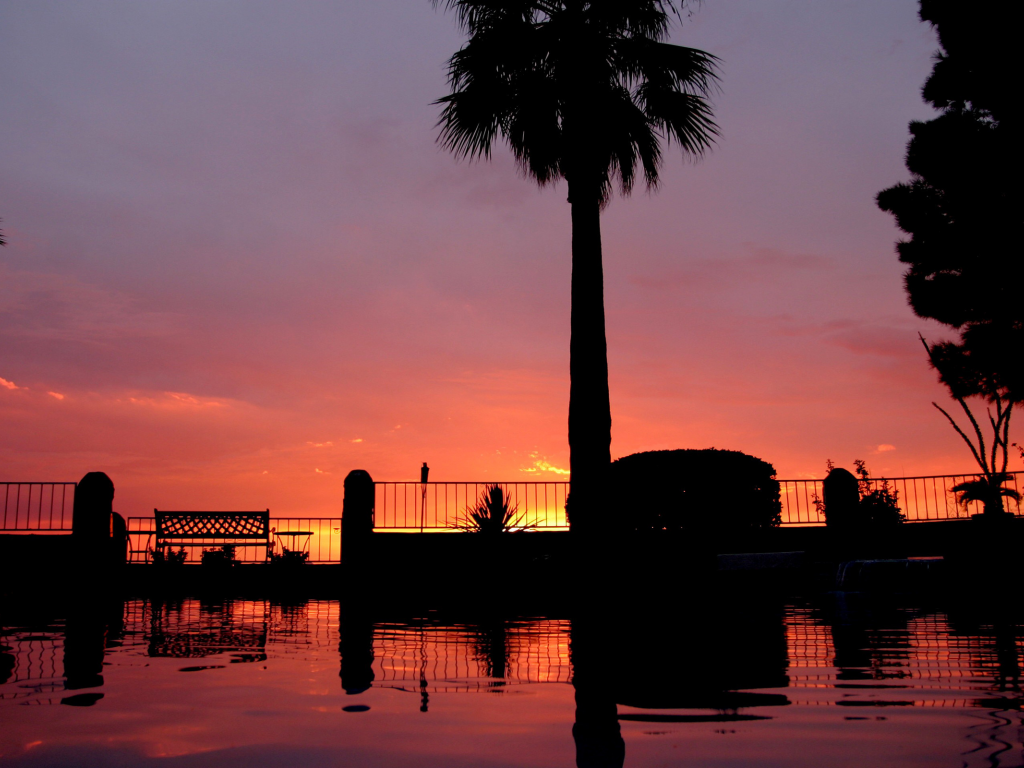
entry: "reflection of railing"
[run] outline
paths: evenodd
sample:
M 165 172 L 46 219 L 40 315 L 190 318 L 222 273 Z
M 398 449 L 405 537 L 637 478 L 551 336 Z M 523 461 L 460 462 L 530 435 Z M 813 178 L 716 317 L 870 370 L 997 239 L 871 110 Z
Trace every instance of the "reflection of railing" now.
M 883 482 L 887 482 L 889 489 L 898 492 L 898 504 L 908 522 L 965 519 L 982 511 L 981 503 L 971 502 L 966 506 L 959 504 L 952 488 L 959 483 L 980 478 L 979 474 L 932 476 L 897 478 L 872 478 L 868 482 L 871 491 L 882 487 Z M 822 480 L 780 480 L 783 525 L 822 525 L 825 521 L 815 502 L 822 499 Z M 1004 486 L 1018 492 L 1022 486 L 1022 472 L 1009 473 Z M 1022 514 L 1020 503 L 1010 498 L 1005 498 L 1006 511 L 1018 515 Z
M 568 620 L 544 620 L 508 622 L 498 627 L 480 627 L 469 625 L 444 626 L 404 624 L 384 624 L 375 626 L 373 634 L 373 653 L 375 672 L 375 685 L 410 690 L 448 691 L 485 690 L 493 687 L 495 679 L 507 684 L 554 682 L 569 682 L 571 678 L 569 650 L 569 624 Z
M 165 602 L 146 600 L 129 601 L 125 607 L 125 631 L 147 655 L 152 657 L 197 658 L 231 652 L 240 662 L 256 660 L 254 653 L 262 653 L 276 646 L 278 654 L 295 654 L 305 650 L 338 649 L 338 602 L 319 600 L 283 605 L 264 600 L 228 600 L 221 602 L 205 602 L 193 599 Z
M 430 482 L 425 484 L 413 482 L 375 482 L 375 530 L 453 530 L 465 525 L 468 517 L 467 509 L 478 503 L 488 487 L 495 484 L 501 487 L 510 504 L 515 506 L 519 525 L 545 530 L 567 529 L 565 505 L 570 483 L 565 481 L 546 482 Z
M 270 518 L 271 543 L 277 552 L 281 551 L 282 546 L 292 548 L 297 541 L 308 547 L 309 555 L 308 562 L 323 564 L 340 562 L 341 518 Z M 151 517 L 130 517 L 127 521 L 129 541 L 129 562 L 144 563 L 149 561 L 149 553 L 156 545 L 156 530 L 155 519 Z M 266 562 L 266 547 L 262 545 L 238 545 L 235 550 L 236 558 L 241 562 Z M 187 562 L 199 562 L 203 546 L 214 548 L 223 546 L 225 540 L 212 537 L 208 539 L 195 539 L 194 546 L 186 547 Z M 290 531 L 311 532 L 305 545 L 306 535 L 296 537 L 278 536 Z
M 0 493 L 3 497 L 3 513 L 0 531 L 7 533 L 19 532 L 46 533 L 70 532 L 72 524 L 72 511 L 74 494 L 77 484 L 73 482 L 0 482 Z

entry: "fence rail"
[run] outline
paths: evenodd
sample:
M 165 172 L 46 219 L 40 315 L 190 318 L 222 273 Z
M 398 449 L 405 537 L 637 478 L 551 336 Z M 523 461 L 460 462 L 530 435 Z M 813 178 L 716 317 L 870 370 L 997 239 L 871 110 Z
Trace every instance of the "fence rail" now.
M 565 509 L 569 486 L 567 481 L 535 482 L 379 482 L 375 483 L 375 515 L 374 526 L 376 530 L 428 531 L 458 530 L 468 523 L 469 509 L 477 504 L 490 486 L 499 485 L 515 509 L 515 518 L 519 525 L 541 530 L 569 530 Z
M 470 508 L 479 502 L 489 485 L 501 486 L 522 517 L 522 524 L 538 530 L 567 530 L 565 504 L 571 484 L 566 481 L 546 482 L 375 482 L 375 531 L 450 531 L 462 529 L 467 523 Z M 975 474 L 894 478 L 873 478 L 867 481 L 871 490 L 876 490 L 885 483 L 898 494 L 899 505 L 908 522 L 965 519 L 982 511 L 980 503 L 959 504 L 952 488 L 959 483 L 981 477 Z M 818 479 L 780 480 L 782 526 L 805 526 L 824 525 L 825 521 L 819 503 L 822 498 L 822 480 Z M 1005 486 L 1018 492 L 1024 487 L 1024 472 L 1009 473 Z M 1006 510 L 1017 515 L 1022 515 L 1021 503 L 1007 497 Z
M 7 532 L 51 533 L 70 532 L 72 525 L 72 515 L 74 494 L 77 482 L 0 482 L 0 491 L 3 495 L 3 513 L 0 531 Z
M 280 553 L 283 547 L 293 550 L 309 551 L 309 563 L 324 564 L 340 562 L 341 518 L 270 518 L 271 542 L 274 551 Z M 127 523 L 129 542 L 129 563 L 145 563 L 150 561 L 150 553 L 154 547 L 156 534 L 155 517 L 129 517 Z M 228 543 L 223 539 L 212 536 L 208 539 L 198 539 L 193 543 L 184 545 L 187 563 L 199 563 L 203 548 L 216 548 Z M 238 545 L 235 550 L 237 559 L 241 562 L 264 562 L 267 548 L 262 545 Z M 174 544 L 171 549 L 177 549 L 180 545 Z
M 960 483 L 981 478 L 976 474 L 890 478 L 873 478 L 867 481 L 871 491 L 877 490 L 887 483 L 889 488 L 898 494 L 898 504 L 908 522 L 966 519 L 983 511 L 980 502 L 971 502 L 966 505 L 959 504 L 952 488 Z M 815 500 L 822 500 L 822 480 L 781 480 L 782 524 L 791 526 L 824 525 L 825 519 Z M 1019 492 L 1024 486 L 1024 472 L 1008 473 L 1008 480 L 1003 486 Z M 1021 503 L 1011 498 L 1005 498 L 1006 510 L 1016 515 L 1022 515 Z
M 571 484 L 566 481 L 489 483 L 467 481 L 459 482 L 375 482 L 375 529 L 382 531 L 456 531 L 468 524 L 469 509 L 479 502 L 489 485 L 500 485 L 515 509 L 521 525 L 540 530 L 568 530 L 565 506 Z M 3 505 L 0 533 L 70 533 L 76 482 L 0 482 Z M 981 476 L 974 474 L 869 479 L 872 491 L 887 482 L 898 495 L 898 503 L 908 522 L 965 519 L 982 511 L 980 503 L 958 504 L 952 486 Z M 303 536 L 287 536 L 288 532 L 309 531 L 310 563 L 339 562 L 341 518 L 271 518 L 276 547 L 300 548 Z M 818 479 L 779 480 L 782 508 L 782 526 L 824 525 L 824 517 L 816 500 L 822 499 L 822 480 Z M 143 562 L 154 543 L 156 521 L 151 517 L 128 518 L 132 562 Z M 1006 487 L 1018 492 L 1024 489 L 1024 472 L 1008 473 Z M 256 562 L 260 546 L 238 547 L 239 558 Z M 1020 502 L 1007 497 L 1006 510 L 1018 516 L 1023 514 Z M 198 541 L 195 547 L 213 546 L 215 541 Z

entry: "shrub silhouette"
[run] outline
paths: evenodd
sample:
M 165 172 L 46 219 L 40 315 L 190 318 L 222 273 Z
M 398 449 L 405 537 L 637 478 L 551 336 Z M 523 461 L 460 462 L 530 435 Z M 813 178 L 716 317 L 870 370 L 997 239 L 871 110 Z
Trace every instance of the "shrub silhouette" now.
M 149 549 L 150 555 L 153 564 L 162 566 L 164 565 L 173 566 L 182 565 L 188 557 L 185 548 L 181 547 L 176 551 L 169 547 L 165 549 Z
M 219 548 L 213 549 L 204 549 L 201 558 L 201 564 L 206 566 L 221 567 L 229 567 L 237 564 L 236 553 L 236 545 L 226 544 Z
M 620 458 L 611 464 L 613 495 L 613 523 L 617 529 L 631 531 L 683 531 L 700 536 L 752 531 L 776 527 L 781 523 L 780 489 L 775 469 L 770 463 L 741 452 L 711 448 L 702 450 L 668 450 L 639 453 Z
M 905 517 L 899 508 L 897 491 L 889 486 L 888 480 L 882 479 L 879 484 L 873 485 L 864 460 L 855 460 L 856 472 L 859 478 L 860 492 L 860 507 L 859 512 L 864 524 L 874 527 L 885 527 L 895 525 L 905 521 Z

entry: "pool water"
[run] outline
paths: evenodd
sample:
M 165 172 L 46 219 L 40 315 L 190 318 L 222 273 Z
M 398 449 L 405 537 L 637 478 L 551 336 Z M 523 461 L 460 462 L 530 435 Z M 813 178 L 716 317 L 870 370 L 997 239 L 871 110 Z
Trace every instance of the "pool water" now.
M 861 595 L 831 594 L 811 600 L 760 598 L 750 605 L 671 605 L 660 618 L 632 619 L 611 612 L 582 620 L 565 616 L 467 615 L 428 610 L 417 613 L 348 610 L 337 600 L 312 600 L 286 604 L 263 600 L 136 600 L 60 609 L 3 612 L 0 660 L 0 766 L 1024 766 L 1019 678 L 1021 629 L 1015 609 L 875 600 Z

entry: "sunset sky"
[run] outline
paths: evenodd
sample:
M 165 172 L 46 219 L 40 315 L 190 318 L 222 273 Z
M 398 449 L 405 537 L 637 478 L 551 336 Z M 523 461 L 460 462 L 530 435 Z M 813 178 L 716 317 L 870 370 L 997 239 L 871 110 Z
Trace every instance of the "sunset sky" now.
M 463 42 L 454 20 L 423 0 L 80 2 L 6 0 L 0 6 L 0 210 L 8 243 L 0 259 L 0 480 L 76 480 L 89 470 L 106 470 L 118 488 L 114 508 L 128 515 L 160 508 L 270 508 L 275 515 L 339 514 L 345 473 L 363 467 L 377 480 L 414 479 L 425 460 L 437 480 L 565 479 L 571 228 L 564 184 L 542 190 L 519 176 L 503 148 L 490 163 L 460 163 L 435 145 L 436 99 L 446 94 L 445 61 Z M 721 57 L 722 89 L 714 108 L 723 136 L 708 157 L 695 165 L 668 151 L 660 190 L 613 200 L 603 216 L 614 457 L 651 449 L 713 446 L 741 450 L 773 462 L 781 478 L 823 476 L 827 458 L 845 466 L 862 457 L 876 476 L 971 471 L 971 456 L 930 402 L 945 399 L 916 336 L 943 337 L 943 328 L 914 317 L 904 299 L 892 220 L 873 205 L 876 192 L 908 176 L 903 164 L 908 121 L 932 115 L 919 94 L 938 43 L 911 0 L 706 0 L 673 38 Z

